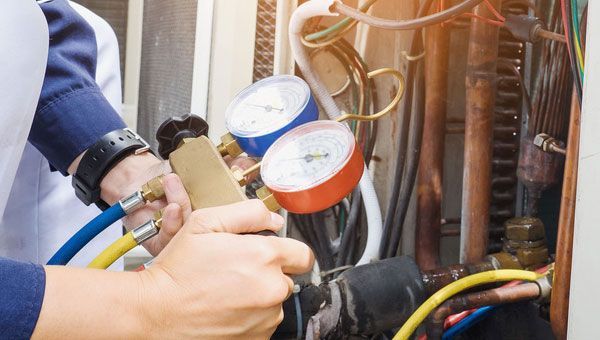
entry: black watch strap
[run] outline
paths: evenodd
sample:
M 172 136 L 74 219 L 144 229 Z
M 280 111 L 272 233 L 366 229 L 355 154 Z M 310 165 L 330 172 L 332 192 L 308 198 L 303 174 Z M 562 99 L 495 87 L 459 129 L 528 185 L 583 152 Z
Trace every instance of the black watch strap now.
M 75 174 L 72 177 L 72 184 L 75 190 L 76 195 L 84 204 L 89 205 L 95 202 L 101 210 L 105 210 L 110 206 L 100 199 L 100 183 L 103 178 L 119 161 L 132 154 L 138 154 L 149 150 L 149 145 L 138 135 L 130 129 L 120 129 L 108 133 L 86 151 L 79 164 Z

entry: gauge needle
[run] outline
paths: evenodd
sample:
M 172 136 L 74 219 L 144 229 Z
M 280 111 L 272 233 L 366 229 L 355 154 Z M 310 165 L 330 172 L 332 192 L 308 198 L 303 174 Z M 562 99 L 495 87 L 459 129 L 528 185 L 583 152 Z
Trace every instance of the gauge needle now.
M 322 158 L 325 158 L 329 156 L 329 153 L 324 153 L 326 154 L 306 154 L 305 156 L 301 157 L 286 159 L 284 159 L 284 161 L 303 160 L 307 162 L 308 163 L 312 162 L 314 160 L 318 160 Z
M 283 111 L 283 108 L 276 108 L 270 105 L 266 105 L 250 104 L 246 104 L 253 107 L 259 107 L 264 109 L 268 112 L 275 110 L 281 112 Z

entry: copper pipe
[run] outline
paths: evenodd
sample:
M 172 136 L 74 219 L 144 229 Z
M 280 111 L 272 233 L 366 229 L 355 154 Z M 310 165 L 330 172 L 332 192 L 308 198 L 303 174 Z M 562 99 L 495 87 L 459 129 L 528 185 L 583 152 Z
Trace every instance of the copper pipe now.
M 447 316 L 467 310 L 484 306 L 511 303 L 538 298 L 541 294 L 540 287 L 535 283 L 525 283 L 512 286 L 498 288 L 459 296 L 446 301 L 441 305 L 431 314 L 427 327 L 427 337 L 429 340 L 442 338 L 444 322 Z
M 425 85 L 425 105 L 424 128 L 422 139 L 422 150 L 420 154 L 420 158 L 417 187 L 418 189 L 416 243 L 416 260 L 420 268 L 426 270 L 438 267 L 440 263 L 439 247 L 440 243 L 442 187 L 446 112 L 449 53 L 449 30 L 437 24 L 428 28 L 426 34 Z
M 550 314 L 551 325 L 555 335 L 558 340 L 566 339 L 567 329 L 572 256 L 574 223 L 575 213 L 577 180 L 579 149 L 580 129 L 580 109 L 578 99 L 574 90 L 573 92 L 566 155 L 563 182 L 562 194 L 558 227 L 554 279 L 556 283 L 551 297 Z
M 470 33 L 466 82 L 466 103 L 465 138 L 461 227 L 461 234 L 460 257 L 461 263 L 474 263 L 482 260 L 487 251 L 491 189 L 493 122 L 497 68 L 499 28 L 479 20 L 473 20 Z M 485 5 L 480 5 L 475 8 L 475 14 L 493 19 L 494 17 Z M 489 3 L 496 8 L 500 8 L 501 0 L 490 0 Z
M 462 264 L 453 265 L 446 267 L 423 271 L 422 274 L 422 280 L 428 295 L 432 295 L 440 289 L 455 281 L 470 275 L 486 271 L 499 269 L 489 260 L 473 264 L 464 265 Z

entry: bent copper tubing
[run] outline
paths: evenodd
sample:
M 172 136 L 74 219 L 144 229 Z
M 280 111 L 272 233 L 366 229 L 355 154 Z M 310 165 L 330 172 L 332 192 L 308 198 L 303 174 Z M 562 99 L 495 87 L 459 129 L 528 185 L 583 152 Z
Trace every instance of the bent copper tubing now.
M 436 339 L 441 339 L 444 329 L 444 321 L 450 315 L 458 313 L 467 310 L 484 306 L 504 304 L 539 298 L 541 294 L 541 289 L 537 283 L 525 283 L 507 287 L 502 287 L 494 289 L 462 295 L 448 300 L 438 307 L 431 315 L 427 327 L 427 335 L 429 340 Z

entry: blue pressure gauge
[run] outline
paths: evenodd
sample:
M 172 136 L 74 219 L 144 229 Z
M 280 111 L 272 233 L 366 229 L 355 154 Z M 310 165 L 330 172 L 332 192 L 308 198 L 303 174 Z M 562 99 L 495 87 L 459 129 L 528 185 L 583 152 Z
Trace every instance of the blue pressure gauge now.
M 318 119 L 318 110 L 307 83 L 299 77 L 288 75 L 278 75 L 263 79 L 249 86 L 240 92 L 229 105 L 226 112 L 226 127 L 235 138 L 241 149 L 251 156 L 262 157 L 270 146 L 282 135 L 295 127 Z

